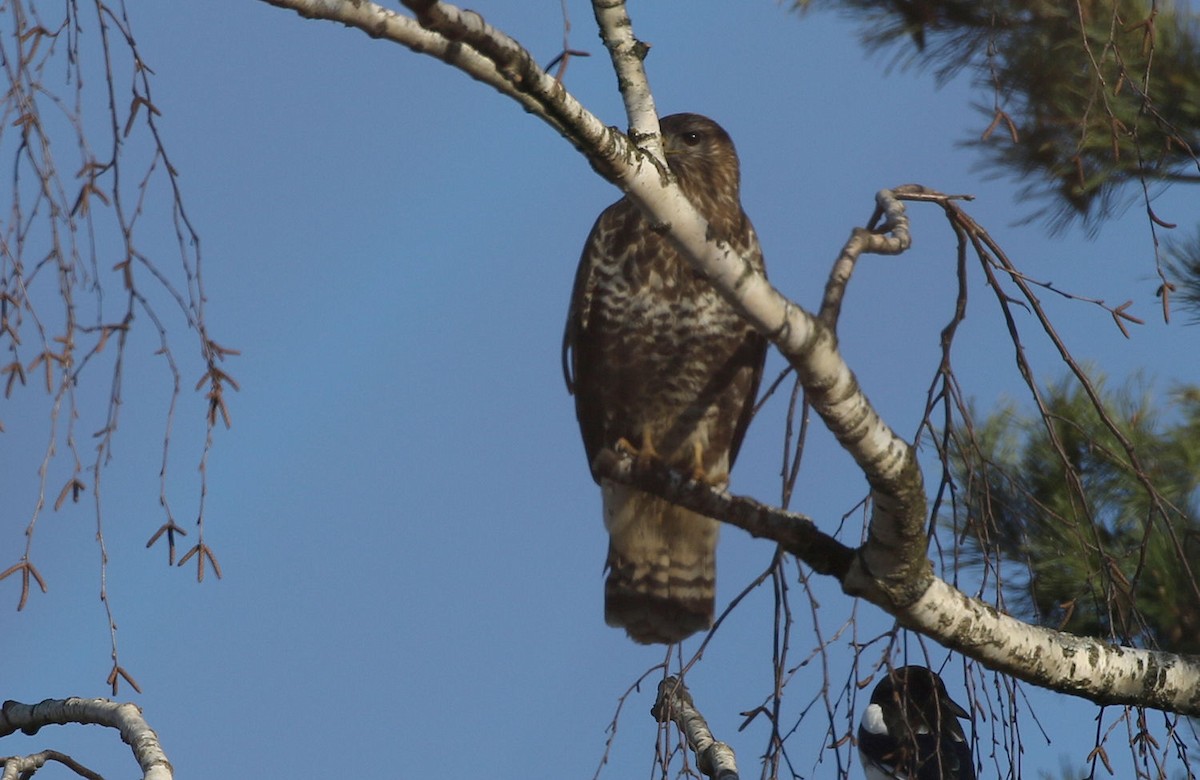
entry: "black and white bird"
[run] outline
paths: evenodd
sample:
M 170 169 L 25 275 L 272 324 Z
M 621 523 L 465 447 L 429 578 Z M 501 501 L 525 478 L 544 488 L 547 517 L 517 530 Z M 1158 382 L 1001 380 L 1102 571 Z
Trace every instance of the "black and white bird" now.
M 858 749 L 867 780 L 977 780 L 970 746 L 959 720 L 970 718 L 969 713 L 950 698 L 940 677 L 928 668 L 921 666 L 908 666 L 893 669 L 874 689 L 858 730 Z

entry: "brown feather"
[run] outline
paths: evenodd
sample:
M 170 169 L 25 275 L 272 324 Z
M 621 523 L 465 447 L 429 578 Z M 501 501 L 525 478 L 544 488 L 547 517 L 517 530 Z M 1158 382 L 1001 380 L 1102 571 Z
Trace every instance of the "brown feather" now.
M 690 474 L 697 471 L 712 484 L 725 484 L 748 426 L 765 359 L 766 343 L 647 220 L 630 200 L 624 198 L 601 213 L 585 245 L 575 281 L 563 345 L 563 367 L 569 390 L 575 394 L 577 414 L 589 465 L 603 448 L 615 448 L 620 440 L 640 448 L 647 445 L 671 468 Z M 669 643 L 710 626 L 714 608 L 717 523 L 632 489 L 602 483 L 605 523 L 610 533 L 605 614 L 609 624 L 624 627 L 635 641 Z M 740 206 L 738 160 L 731 139 L 715 122 L 695 114 L 678 114 L 661 120 L 667 161 L 682 190 L 708 222 L 711 235 L 726 241 L 761 272 L 763 259 L 753 227 Z

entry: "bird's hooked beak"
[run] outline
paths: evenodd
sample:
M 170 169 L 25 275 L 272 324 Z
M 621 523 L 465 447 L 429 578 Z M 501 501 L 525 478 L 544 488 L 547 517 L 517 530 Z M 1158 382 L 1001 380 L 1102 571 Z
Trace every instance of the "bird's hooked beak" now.
M 948 694 L 943 692 L 939 697 L 941 705 L 943 709 L 962 719 L 970 720 L 970 714 L 960 705 L 952 699 Z

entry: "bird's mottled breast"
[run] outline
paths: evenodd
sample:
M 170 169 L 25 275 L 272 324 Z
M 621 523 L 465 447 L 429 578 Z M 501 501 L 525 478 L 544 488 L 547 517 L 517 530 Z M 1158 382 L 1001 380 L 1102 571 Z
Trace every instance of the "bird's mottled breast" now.
M 614 390 L 627 397 L 620 399 L 647 412 L 693 402 L 710 376 L 722 366 L 752 330 L 710 284 L 684 260 L 665 236 L 650 229 L 633 204 L 623 200 L 610 207 L 599 220 L 597 237 L 609 250 L 593 254 L 593 285 L 587 323 L 600 337 Z M 734 249 L 744 253 L 752 247 L 757 258 L 757 243 L 747 221 L 742 243 Z

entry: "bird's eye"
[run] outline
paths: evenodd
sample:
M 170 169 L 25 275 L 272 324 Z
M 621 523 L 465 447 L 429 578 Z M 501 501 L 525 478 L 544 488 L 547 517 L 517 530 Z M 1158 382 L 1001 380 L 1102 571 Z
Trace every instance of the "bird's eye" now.
M 696 132 L 685 132 L 680 137 L 682 141 L 686 146 L 693 147 L 700 143 L 700 134 Z

